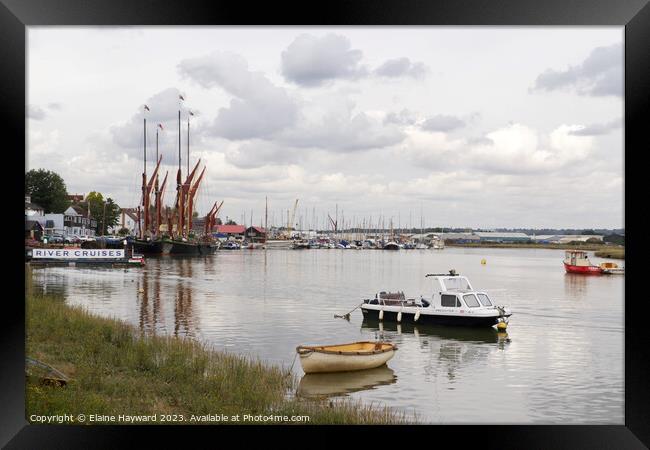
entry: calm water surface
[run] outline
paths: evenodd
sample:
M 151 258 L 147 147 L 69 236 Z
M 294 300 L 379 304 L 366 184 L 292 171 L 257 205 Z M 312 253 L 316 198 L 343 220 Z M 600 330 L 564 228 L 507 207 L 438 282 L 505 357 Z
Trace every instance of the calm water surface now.
M 292 368 L 301 379 L 297 394 L 310 397 L 346 397 L 389 406 L 413 414 L 428 423 L 561 423 L 624 424 L 624 276 L 585 276 L 565 274 L 562 264 L 563 250 L 449 248 L 442 251 L 418 250 L 391 252 L 367 250 L 266 250 L 222 251 L 212 256 L 188 258 L 164 257 L 147 259 L 147 267 L 126 269 L 42 268 L 32 270 L 34 290 L 63 293 L 68 303 L 85 307 L 94 313 L 126 320 L 146 332 L 191 337 L 232 352 L 256 356 L 273 363 L 291 366 L 297 345 L 340 343 L 383 337 L 397 344 L 400 349 L 386 367 L 350 374 L 304 375 L 297 360 Z M 350 322 L 332 316 L 345 313 L 380 290 L 403 290 L 408 297 L 431 294 L 431 281 L 424 278 L 425 273 L 446 271 L 453 268 L 470 279 L 475 288 L 487 291 L 496 303 L 510 305 L 514 312 L 506 334 L 492 329 L 473 329 L 364 321 L 359 309 L 352 313 Z M 594 263 L 606 261 L 592 257 Z

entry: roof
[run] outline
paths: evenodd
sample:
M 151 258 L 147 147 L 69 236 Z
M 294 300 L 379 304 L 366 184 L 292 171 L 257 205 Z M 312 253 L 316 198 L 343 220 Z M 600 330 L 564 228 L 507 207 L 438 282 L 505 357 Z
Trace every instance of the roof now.
M 86 209 L 82 206 L 77 204 L 74 204 L 70 206 L 78 215 L 85 216 L 87 215 L 87 213 Z
M 218 233 L 234 234 L 242 234 L 245 232 L 246 228 L 242 225 L 219 225 L 215 228 Z
M 26 220 L 25 223 L 25 231 L 36 230 L 42 230 L 43 226 L 38 221 L 34 220 Z
M 264 234 L 266 233 L 266 231 L 263 227 L 253 226 L 252 226 L 247 229 L 247 230 L 251 230 L 251 229 L 259 233 Z
M 130 210 L 123 210 L 124 214 L 133 220 L 133 221 L 138 222 L 138 220 L 137 213 L 134 212 Z
M 527 239 L 531 237 L 526 234 L 521 232 L 475 232 L 474 234 L 480 237 L 485 237 L 508 238 L 525 238 Z
M 25 202 L 25 209 L 40 210 L 44 210 L 44 208 L 37 204 L 29 202 Z

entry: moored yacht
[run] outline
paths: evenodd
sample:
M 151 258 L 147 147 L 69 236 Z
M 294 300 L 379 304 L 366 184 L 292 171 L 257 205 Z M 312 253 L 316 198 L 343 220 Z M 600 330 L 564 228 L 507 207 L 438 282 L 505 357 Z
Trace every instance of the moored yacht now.
M 458 275 L 455 271 L 451 270 L 448 274 L 427 274 L 426 277 L 431 277 L 433 282 L 433 295 L 429 298 L 407 298 L 403 292 L 391 293 L 381 292 L 371 299 L 364 299 L 361 309 L 365 317 L 369 317 L 400 322 L 412 322 L 451 325 L 476 326 L 491 326 L 496 325 L 500 328 L 506 328 L 508 319 L 512 313 L 508 307 L 495 305 L 486 292 L 474 290 L 467 277 Z

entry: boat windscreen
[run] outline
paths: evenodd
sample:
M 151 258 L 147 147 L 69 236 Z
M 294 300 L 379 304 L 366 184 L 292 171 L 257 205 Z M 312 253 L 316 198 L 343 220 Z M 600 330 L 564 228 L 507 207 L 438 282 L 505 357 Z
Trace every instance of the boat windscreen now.
M 448 277 L 443 280 L 445 288 L 449 289 L 470 290 L 471 289 L 467 279 L 459 277 Z

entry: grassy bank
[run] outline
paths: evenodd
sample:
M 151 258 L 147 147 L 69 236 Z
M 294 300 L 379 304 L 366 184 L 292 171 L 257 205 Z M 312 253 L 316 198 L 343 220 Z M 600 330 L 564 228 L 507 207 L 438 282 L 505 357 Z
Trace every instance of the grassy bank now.
M 286 397 L 287 392 L 295 391 L 298 380 L 284 368 L 267 365 L 257 360 L 211 350 L 203 344 L 191 340 L 164 336 L 143 337 L 136 328 L 116 320 L 100 318 L 89 314 L 85 310 L 65 305 L 61 297 L 28 294 L 26 300 L 27 355 L 56 368 L 73 379 L 64 387 L 45 386 L 34 380 L 28 380 L 26 391 L 27 418 L 32 414 L 45 415 L 77 414 L 126 415 L 156 415 L 156 422 L 161 422 L 166 414 L 184 415 L 184 424 L 189 424 L 191 415 L 265 415 L 288 416 L 305 415 L 310 417 L 309 424 L 361 424 L 402 423 L 408 421 L 405 416 L 392 413 L 386 408 L 373 408 L 356 403 L 318 402 Z M 242 422 L 233 423 L 288 423 L 284 422 Z
M 625 247 L 616 247 L 614 248 L 610 248 L 598 251 L 595 252 L 595 256 L 604 258 L 621 259 L 625 259 Z

